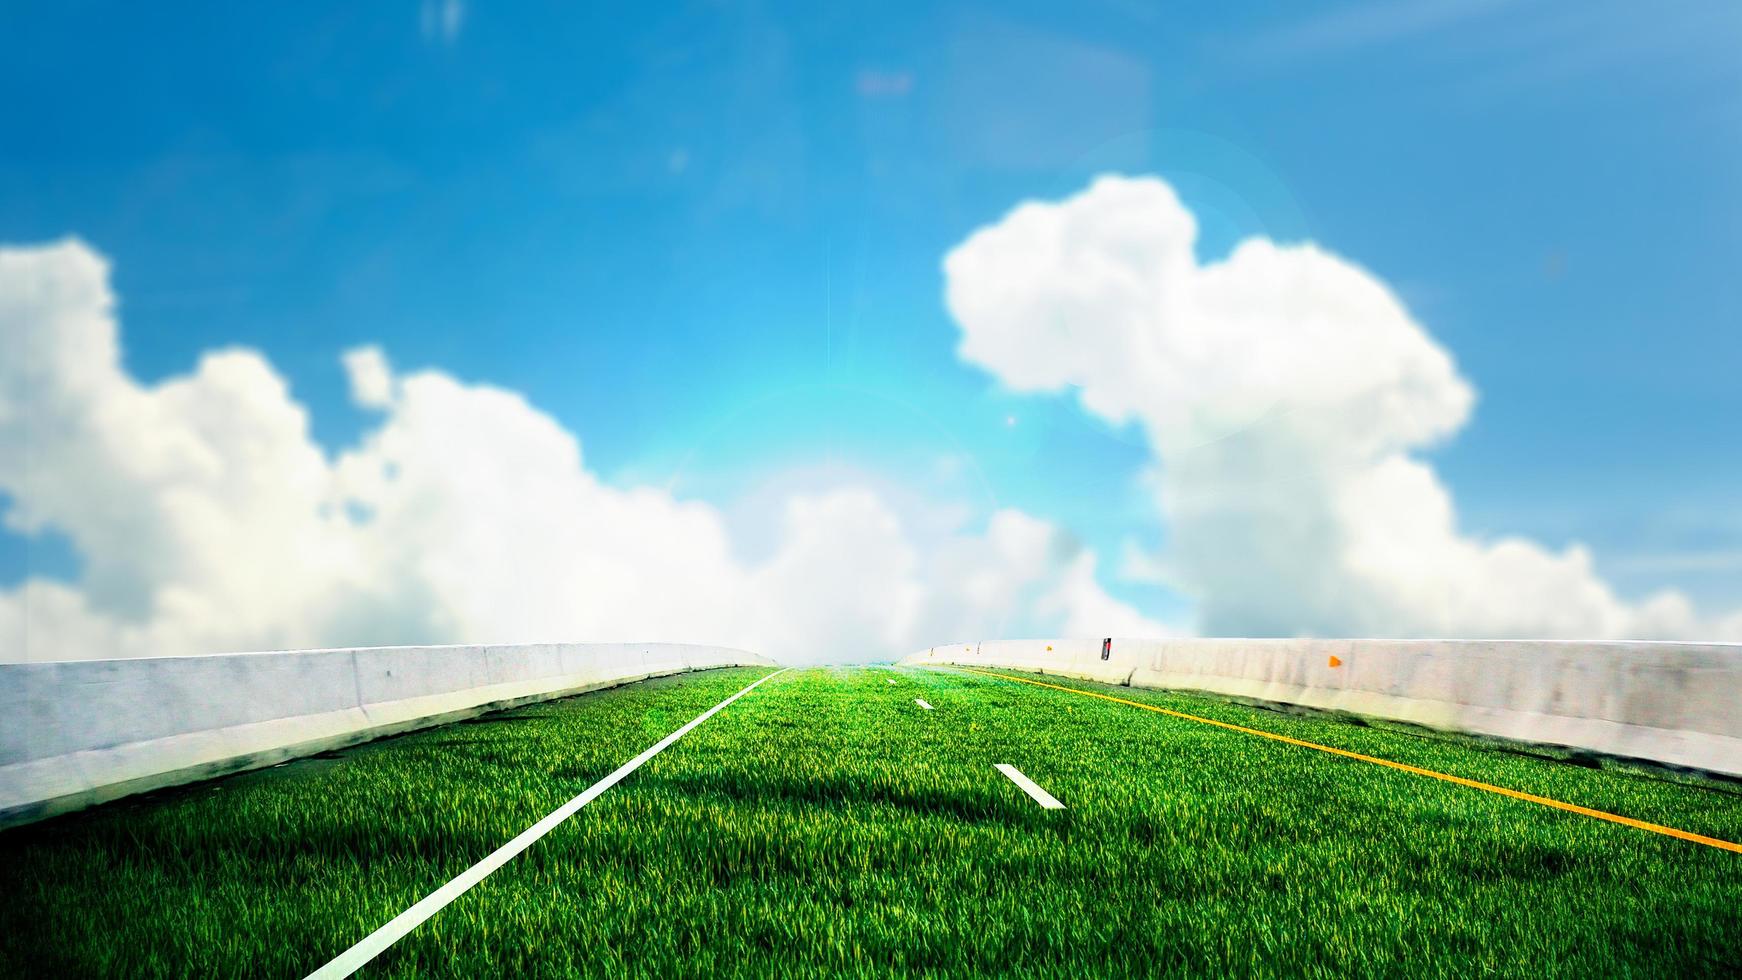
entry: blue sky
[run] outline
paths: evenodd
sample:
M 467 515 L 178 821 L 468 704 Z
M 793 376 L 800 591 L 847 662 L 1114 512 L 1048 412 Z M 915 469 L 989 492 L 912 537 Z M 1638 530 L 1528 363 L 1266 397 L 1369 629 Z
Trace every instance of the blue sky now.
M 1065 394 L 1022 394 L 956 353 L 962 334 L 944 304 L 943 256 L 1022 201 L 1066 199 L 1104 172 L 1161 176 L 1199 220 L 1199 259 L 1214 261 L 1247 236 L 1319 244 L 1389 284 L 1478 393 L 1471 421 L 1427 455 L 1454 496 L 1464 532 L 1589 545 L 1599 571 L 1624 598 L 1671 586 L 1717 612 L 1742 606 L 1742 277 L 1742 8 L 1723 3 L 1543 3 L 1223 4 L 1192 12 L 1141 4 L 423 4 L 412 2 L 163 8 L 76 2 L 0 11 L 0 80 L 10 92 L 0 142 L 0 242 L 26 246 L 76 235 L 111 261 L 127 370 L 146 383 L 189 372 L 203 352 L 236 345 L 260 351 L 287 380 L 329 452 L 352 444 L 372 421 L 348 396 L 340 352 L 373 343 L 400 369 L 432 368 L 515 391 L 580 438 L 587 467 L 617 486 L 656 485 L 756 524 L 758 501 L 782 488 L 867 481 L 925 508 L 965 508 L 974 522 L 1002 505 L 1046 518 L 1097 550 L 1107 591 L 1164 621 L 1191 615 L 1191 597 L 1115 574 L 1123 548 L 1165 549 L 1170 531 L 1142 479 L 1152 455 L 1135 423 L 1114 424 Z M 0 583 L 77 575 L 80 557 L 51 530 L 0 536 Z

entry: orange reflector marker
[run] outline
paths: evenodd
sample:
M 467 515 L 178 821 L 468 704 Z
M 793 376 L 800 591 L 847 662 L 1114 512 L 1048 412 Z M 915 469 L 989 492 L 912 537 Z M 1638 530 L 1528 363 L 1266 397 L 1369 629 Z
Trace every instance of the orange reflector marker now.
M 1198 716 L 1110 695 L 972 668 L 956 667 L 962 671 L 1114 702 L 1190 721 L 1206 724 L 1386 767 L 1537 804 L 1728 851 L 1742 853 L 1742 844 L 1728 841 L 1490 784 L 1261 730 Z
M 1343 662 L 1341 659 L 1334 655 L 1329 655 L 1328 667 L 1335 668 L 1341 666 Z

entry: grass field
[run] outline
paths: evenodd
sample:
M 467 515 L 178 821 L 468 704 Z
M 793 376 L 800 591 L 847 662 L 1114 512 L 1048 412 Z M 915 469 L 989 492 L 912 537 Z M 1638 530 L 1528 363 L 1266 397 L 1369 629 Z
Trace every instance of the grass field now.
M 1742 855 L 1427 778 L 1075 694 L 955 671 L 863 669 L 789 670 L 708 720 L 382 954 L 360 976 L 798 975 L 819 973 L 1240 974 L 1507 976 L 1737 975 L 1742 969 Z M 0 833 L 0 971 L 13 976 L 304 976 L 639 752 L 768 671 L 732 669 L 669 678 L 516 710 Z M 1266 709 L 1195 695 L 1047 680 L 1313 741 L 1734 841 L 1742 840 L 1742 785 L 1408 729 Z M 1012 763 L 1067 806 L 1045 811 L 992 766 Z

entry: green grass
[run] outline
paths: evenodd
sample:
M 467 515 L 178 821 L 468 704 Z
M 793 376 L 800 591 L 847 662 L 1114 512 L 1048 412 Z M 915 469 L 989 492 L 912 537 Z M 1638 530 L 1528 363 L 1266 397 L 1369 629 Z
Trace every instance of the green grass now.
M 786 672 L 709 720 L 382 955 L 363 976 L 956 974 L 1713 975 L 1742 971 L 1742 855 L 1078 695 L 951 671 L 839 669 Z M 0 833 L 0 972 L 14 975 L 299 976 L 312 970 L 635 754 L 764 672 L 729 669 L 661 680 L 529 708 Z M 1596 768 L 1475 739 L 1246 706 L 1210 697 L 1063 682 L 1734 840 L 1742 840 L 1742 786 L 1613 763 Z M 1044 812 L 991 766 L 1012 762 L 1069 806 Z

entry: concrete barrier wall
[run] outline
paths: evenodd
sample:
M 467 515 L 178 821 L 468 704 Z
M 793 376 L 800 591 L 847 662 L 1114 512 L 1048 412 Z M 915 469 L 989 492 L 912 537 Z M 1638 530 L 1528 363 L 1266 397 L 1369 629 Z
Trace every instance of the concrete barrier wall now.
M 1433 727 L 1569 747 L 1742 776 L 1742 645 L 1648 642 L 1230 639 L 1151 640 L 1114 638 L 1110 659 L 1101 660 L 1101 639 L 966 642 L 940 646 L 910 656 L 903 662 L 1008 668 L 1148 688 L 1192 689 L 1412 722 Z
M 760 655 L 725 648 L 671 644 L 540 644 L 536 645 L 368 648 L 96 661 L 0 664 L 0 826 L 28 821 L 139 792 L 276 762 L 495 709 L 688 670 L 772 664 Z

